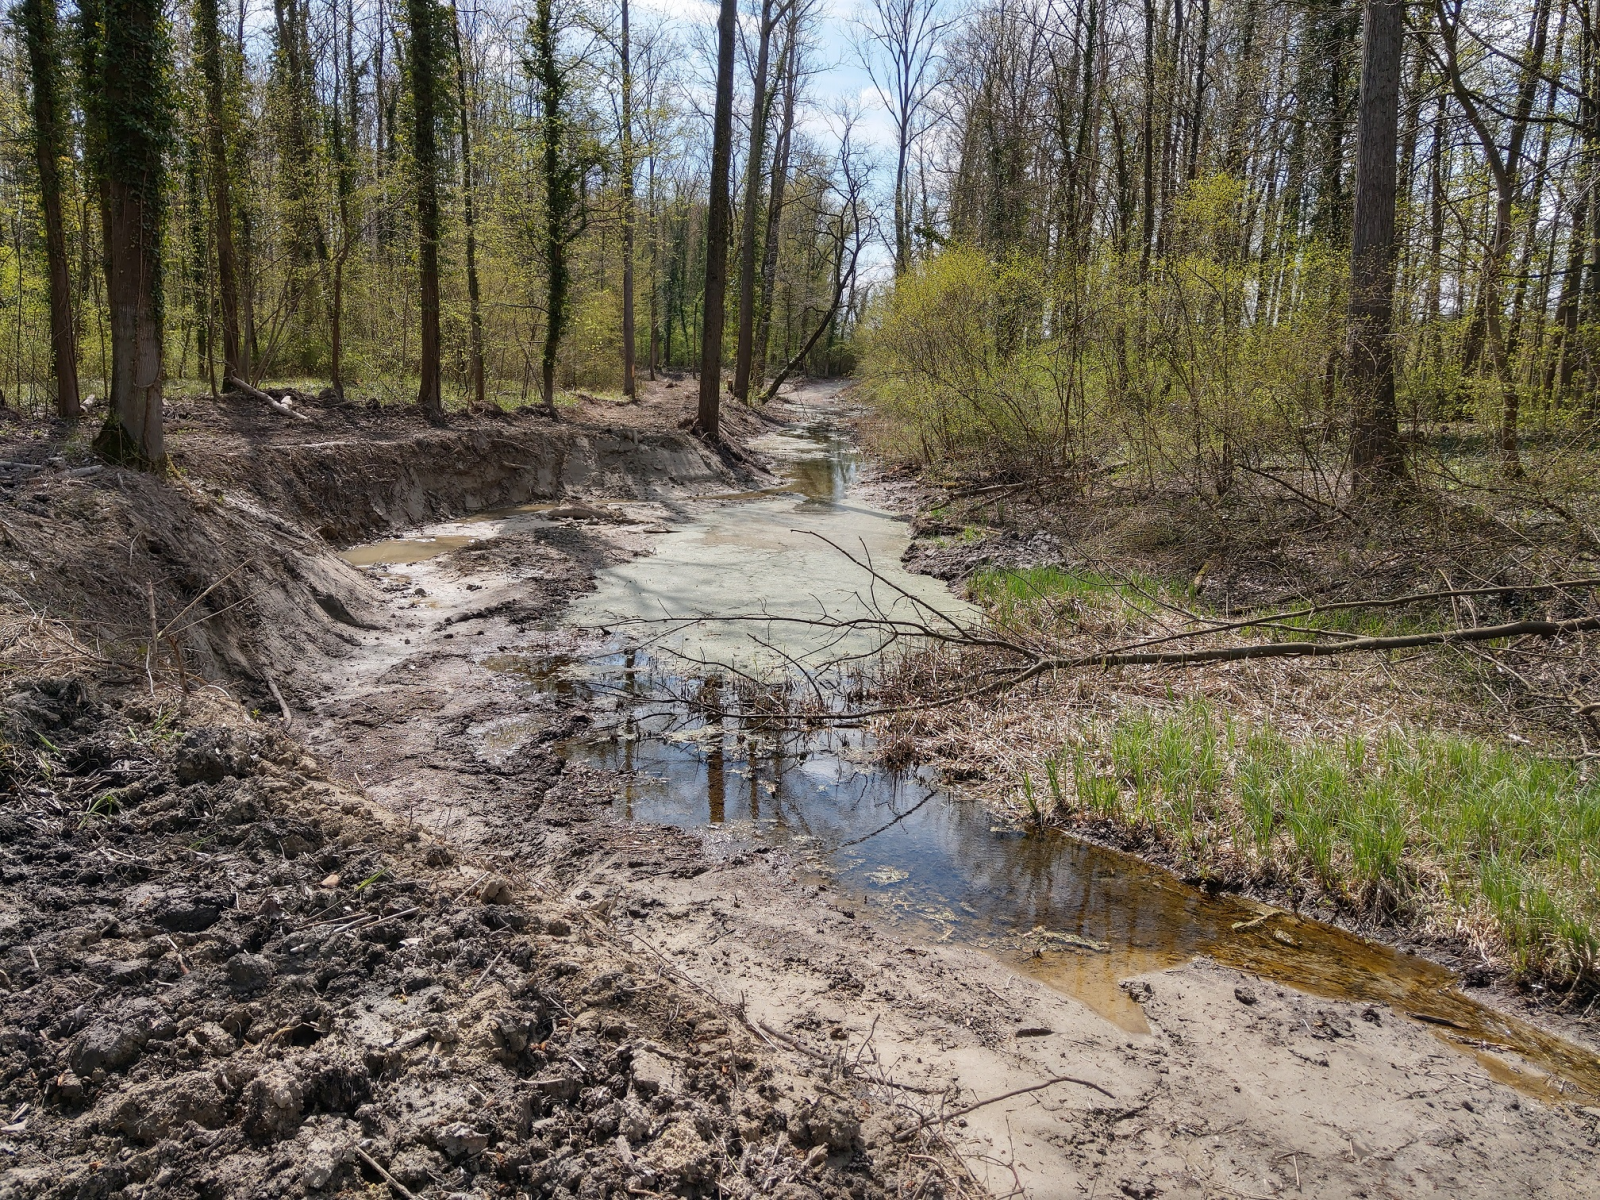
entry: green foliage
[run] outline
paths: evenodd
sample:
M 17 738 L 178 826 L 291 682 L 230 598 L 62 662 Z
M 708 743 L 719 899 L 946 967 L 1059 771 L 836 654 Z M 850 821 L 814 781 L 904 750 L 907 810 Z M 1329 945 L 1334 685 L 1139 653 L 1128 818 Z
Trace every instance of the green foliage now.
M 1485 920 L 1521 970 L 1571 978 L 1593 975 L 1600 952 L 1600 784 L 1560 761 L 1458 735 L 1396 732 L 1375 740 L 1290 739 L 1269 725 L 1245 730 L 1204 703 L 1195 701 L 1170 714 L 1143 710 L 1123 714 L 1057 756 L 1071 763 L 1074 794 L 1068 806 L 1089 817 L 1110 817 L 1147 828 L 1212 869 L 1231 863 L 1252 873 L 1289 873 L 1364 911 L 1384 913 L 1426 897 L 1444 903 L 1463 917 Z
M 1084 261 L 1048 262 L 1013 252 L 996 260 L 970 246 L 953 245 L 922 261 L 881 299 L 869 322 L 862 370 L 870 395 L 891 422 L 893 449 L 931 462 L 954 456 L 1001 469 L 1042 471 L 1114 456 L 1132 458 L 1150 477 L 1180 475 L 1198 490 L 1226 494 L 1237 462 L 1255 451 L 1303 445 L 1307 430 L 1326 423 L 1325 376 L 1340 336 L 1342 251 L 1310 243 L 1296 250 L 1297 303 L 1274 321 L 1258 319 L 1267 266 L 1238 252 L 1239 222 L 1246 194 L 1240 180 L 1221 175 L 1197 180 L 1176 204 L 1173 254 L 1143 279 L 1138 264 L 1103 247 Z

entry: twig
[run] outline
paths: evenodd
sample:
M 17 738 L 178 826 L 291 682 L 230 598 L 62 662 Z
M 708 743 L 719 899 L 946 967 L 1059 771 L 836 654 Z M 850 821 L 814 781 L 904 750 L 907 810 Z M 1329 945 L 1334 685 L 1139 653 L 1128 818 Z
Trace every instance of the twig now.
M 1064 1082 L 1074 1083 L 1097 1091 L 1111 1099 L 1117 1099 L 1111 1092 L 1097 1084 L 1073 1076 L 1056 1076 L 1040 1083 L 1020 1088 L 967 1105 L 936 1117 L 925 1117 L 916 1126 L 895 1133 L 893 1140 L 897 1142 L 905 1141 L 927 1126 L 946 1122 L 992 1104 L 1021 1095 L 1037 1091 Z
M 367 1165 L 377 1172 L 402 1200 L 417 1200 L 416 1196 L 402 1184 L 369 1154 L 358 1145 L 353 1147 L 358 1157 Z
M 284 721 L 284 728 L 288 729 L 292 724 L 293 719 L 292 714 L 283 696 L 270 672 L 263 667 L 263 675 L 267 683 L 270 692 L 278 704 L 282 713 Z

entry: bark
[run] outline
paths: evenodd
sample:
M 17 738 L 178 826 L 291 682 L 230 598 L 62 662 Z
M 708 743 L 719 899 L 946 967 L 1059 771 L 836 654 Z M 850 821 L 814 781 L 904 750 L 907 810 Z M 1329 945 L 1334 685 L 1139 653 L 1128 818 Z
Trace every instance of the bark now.
M 460 19 L 455 0 L 452 0 L 452 33 L 455 49 L 462 163 L 462 196 L 466 270 L 469 306 L 469 389 L 477 406 L 486 404 L 486 385 L 484 369 L 484 340 L 480 285 L 477 262 L 475 177 L 472 148 L 471 106 L 469 100 L 467 65 L 460 33 Z
M 164 218 L 164 154 L 171 122 L 170 101 L 164 84 L 167 49 L 160 0 L 109 0 L 101 6 L 93 75 L 86 83 L 104 139 L 101 160 L 106 228 L 106 275 L 112 355 L 108 419 L 95 441 L 96 451 L 111 461 L 158 471 L 166 466 L 162 420 L 163 334 L 160 290 L 162 229 Z
M 1522 147 L 1530 119 L 1538 80 L 1542 71 L 1549 13 L 1549 0 L 1539 0 L 1533 13 L 1519 90 L 1504 151 L 1483 117 L 1478 97 L 1467 87 L 1462 74 L 1458 49 L 1459 28 L 1443 8 L 1443 0 L 1434 0 L 1446 70 L 1454 94 L 1479 141 L 1495 190 L 1494 226 L 1484 267 L 1481 288 L 1485 338 L 1501 393 L 1501 408 L 1497 437 L 1503 473 L 1513 478 L 1522 474 L 1519 451 L 1520 393 L 1512 375 L 1504 326 L 1504 275 L 1513 235 L 1513 207 L 1516 199 Z
M 634 277 L 635 225 L 634 162 L 632 96 L 633 82 L 632 75 L 628 0 L 621 0 L 620 56 L 621 60 L 621 94 L 620 98 L 621 144 L 623 266 L 622 299 L 623 393 L 631 399 L 637 396 L 635 349 Z
M 739 301 L 733 389 L 734 397 L 747 402 L 751 368 L 756 305 L 755 288 L 758 214 L 762 168 L 765 156 L 766 124 L 772 101 L 767 82 L 772 35 L 778 19 L 773 11 L 774 0 L 763 0 L 758 37 L 757 65 L 754 82 L 741 231 Z
M 578 205 L 576 172 L 567 149 L 566 82 L 558 61 L 552 0 L 537 0 L 533 35 L 537 77 L 541 90 L 540 142 L 545 201 L 543 246 L 546 270 L 546 329 L 541 358 L 541 397 L 547 411 L 554 414 L 555 370 L 568 313 L 570 282 L 567 249 L 574 232 L 572 226 Z
M 784 108 L 774 155 L 768 202 L 752 367 L 754 378 L 758 384 L 764 379 L 770 351 L 771 313 L 780 245 L 780 228 L 786 197 L 798 84 L 798 69 L 796 35 L 798 30 L 792 13 L 781 74 L 784 98 Z
M 737 19 L 737 0 L 721 0 L 718 24 L 718 57 L 707 221 L 700 373 L 697 424 L 702 435 L 712 441 L 719 440 L 722 344 L 724 331 L 730 213 L 729 176 L 731 152 L 735 23 Z
M 1210 0 L 1200 0 L 1201 15 L 1196 44 L 1195 87 L 1190 117 L 1190 138 L 1186 178 L 1192 182 L 1197 176 L 1199 165 L 1199 155 L 1204 112 L 1204 102 L 1207 83 L 1206 69 L 1211 17 Z
M 1156 85 L 1155 56 L 1156 21 L 1155 0 L 1144 0 L 1144 44 L 1143 48 L 1144 80 L 1143 114 L 1141 138 L 1143 204 L 1143 219 L 1139 274 L 1141 281 L 1147 278 L 1154 243 L 1156 215 L 1154 138 Z
M 71 266 L 66 243 L 59 164 L 67 153 L 60 76 L 59 26 L 54 0 L 24 0 L 17 14 L 25 39 L 32 90 L 33 143 L 39 179 L 41 209 L 45 227 L 51 328 L 51 359 L 57 415 L 75 422 L 81 411 L 77 366 L 77 343 L 71 296 Z
M 314 121 L 318 106 L 311 56 L 307 0 L 274 0 L 276 55 L 274 74 L 278 123 L 277 135 L 289 244 L 291 303 L 298 344 L 293 347 L 299 366 L 308 370 L 315 366 L 315 335 L 310 316 L 320 310 L 319 279 L 330 257 L 321 214 Z
M 1348 313 L 1347 377 L 1354 408 L 1352 459 L 1357 488 L 1367 488 L 1399 474 L 1402 466 L 1396 406 L 1392 322 L 1395 252 L 1396 176 L 1403 14 L 1401 0 L 1366 0 L 1360 92 L 1351 279 Z
M 417 178 L 417 211 L 419 255 L 421 334 L 418 404 L 431 422 L 442 421 L 438 247 L 440 226 L 437 180 L 438 159 L 435 127 L 438 103 L 439 49 L 437 42 L 438 24 L 432 0 L 407 0 L 411 42 L 411 78 L 414 124 L 413 147 Z
M 343 374 L 343 329 L 344 273 L 354 242 L 351 207 L 355 184 L 355 155 L 352 143 L 358 129 L 357 78 L 354 62 L 354 0 L 346 0 L 345 59 L 341 74 L 336 42 L 334 49 L 335 93 L 331 116 L 334 161 L 336 172 L 335 186 L 340 227 L 340 243 L 332 265 L 332 293 L 330 303 L 330 365 L 331 387 L 342 401 L 345 394 Z M 337 17 L 337 0 L 333 13 Z

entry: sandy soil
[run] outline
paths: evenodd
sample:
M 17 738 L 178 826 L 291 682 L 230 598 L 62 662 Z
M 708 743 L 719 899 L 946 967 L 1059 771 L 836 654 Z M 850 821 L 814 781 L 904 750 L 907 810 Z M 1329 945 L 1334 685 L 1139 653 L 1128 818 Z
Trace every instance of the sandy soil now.
M 306 532 L 309 511 L 259 518 L 288 524 L 279 558 L 347 599 L 347 623 L 286 585 L 275 619 L 333 631 L 312 645 L 282 689 L 295 718 L 288 730 L 201 689 L 169 711 L 151 709 L 135 679 L 96 690 L 30 682 L 7 701 L 7 775 L 2 944 L 0 1196 L 320 1195 L 387 1187 L 396 1195 L 844 1195 L 1215 1196 L 1590 1196 L 1600 1188 L 1594 1153 L 1600 1111 L 1535 1100 L 1393 1010 L 1323 1001 L 1203 962 L 1126 981 L 1150 1032 L 1130 1034 L 1073 1000 L 984 956 L 877 925 L 776 850 L 613 820 L 617 778 L 561 765 L 551 744 L 595 716 L 519 675 L 521 656 L 563 647 L 543 624 L 606 563 L 649 551 L 653 530 L 688 503 L 670 478 L 618 494 L 626 459 L 561 495 L 616 502 L 620 517 L 515 517 L 496 536 L 405 567 L 356 572 Z M 337 506 L 331 490 L 315 502 L 376 536 L 417 522 L 351 513 L 396 482 L 380 477 Z M 352 472 L 360 452 L 301 448 L 298 462 Z M 123 789 L 115 821 L 83 818 L 109 785 Z M 192 476 L 230 471 L 225 448 L 191 459 Z M 435 491 L 417 515 L 446 518 L 461 495 Z M 706 464 L 699 491 L 729 479 L 727 464 Z M 18 534 L 56 520 L 41 501 Z
M 619 782 L 600 773 L 558 767 L 546 747 L 590 715 L 557 705 L 506 664 L 561 645 L 502 608 L 525 602 L 543 612 L 538 579 L 572 578 L 535 566 L 559 531 L 511 536 L 389 572 L 387 625 L 310 714 L 308 743 L 377 800 L 507 870 L 541 881 L 649 955 L 663 975 L 686 980 L 784 1052 L 810 1088 L 851 1079 L 911 1121 L 1064 1075 L 1079 1078 L 988 1105 L 939 1127 L 973 1175 L 996 1194 L 1081 1195 L 1589 1195 L 1600 1182 L 1592 1157 L 1597 1111 L 1547 1105 L 1493 1079 L 1488 1066 L 1447 1047 L 1424 1026 L 1386 1009 L 1323 1001 L 1204 962 L 1127 981 L 1151 1032 L 1131 1036 L 1078 1003 L 975 952 L 929 945 L 869 922 L 777 852 L 707 836 L 619 824 L 610 817 Z M 650 534 L 590 525 L 571 570 L 644 551 Z M 630 510 L 643 523 L 662 519 L 657 506 Z

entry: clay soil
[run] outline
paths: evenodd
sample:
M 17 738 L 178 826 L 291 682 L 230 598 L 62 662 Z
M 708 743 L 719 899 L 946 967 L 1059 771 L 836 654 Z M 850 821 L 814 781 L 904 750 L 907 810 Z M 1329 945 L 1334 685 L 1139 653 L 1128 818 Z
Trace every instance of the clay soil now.
M 788 1196 L 1582 1196 L 1595 1194 L 1596 1110 L 1537 1097 L 1498 1061 L 1464 1055 L 1400 1012 L 1318 999 L 1203 961 L 1126 980 L 1135 1032 L 981 954 L 878 925 L 780 852 L 723 836 L 632 825 L 617 818 L 623 779 L 562 764 L 554 744 L 602 714 L 539 685 L 526 664 L 578 646 L 553 621 L 601 566 L 650 552 L 654 531 L 718 494 L 770 483 L 744 452 L 714 454 L 682 431 L 689 383 L 628 407 L 592 402 L 552 423 L 535 414 L 460 416 L 440 430 L 390 410 L 315 408 L 303 423 L 236 401 L 176 404 L 172 479 L 95 468 L 69 430 L 12 425 L 0 450 L 4 558 L 5 774 L 0 819 L 0 1196 Z M 412 565 L 355 569 L 335 549 L 479 511 L 540 501 L 562 504 Z M 827 389 L 801 389 L 776 420 L 827 400 Z

